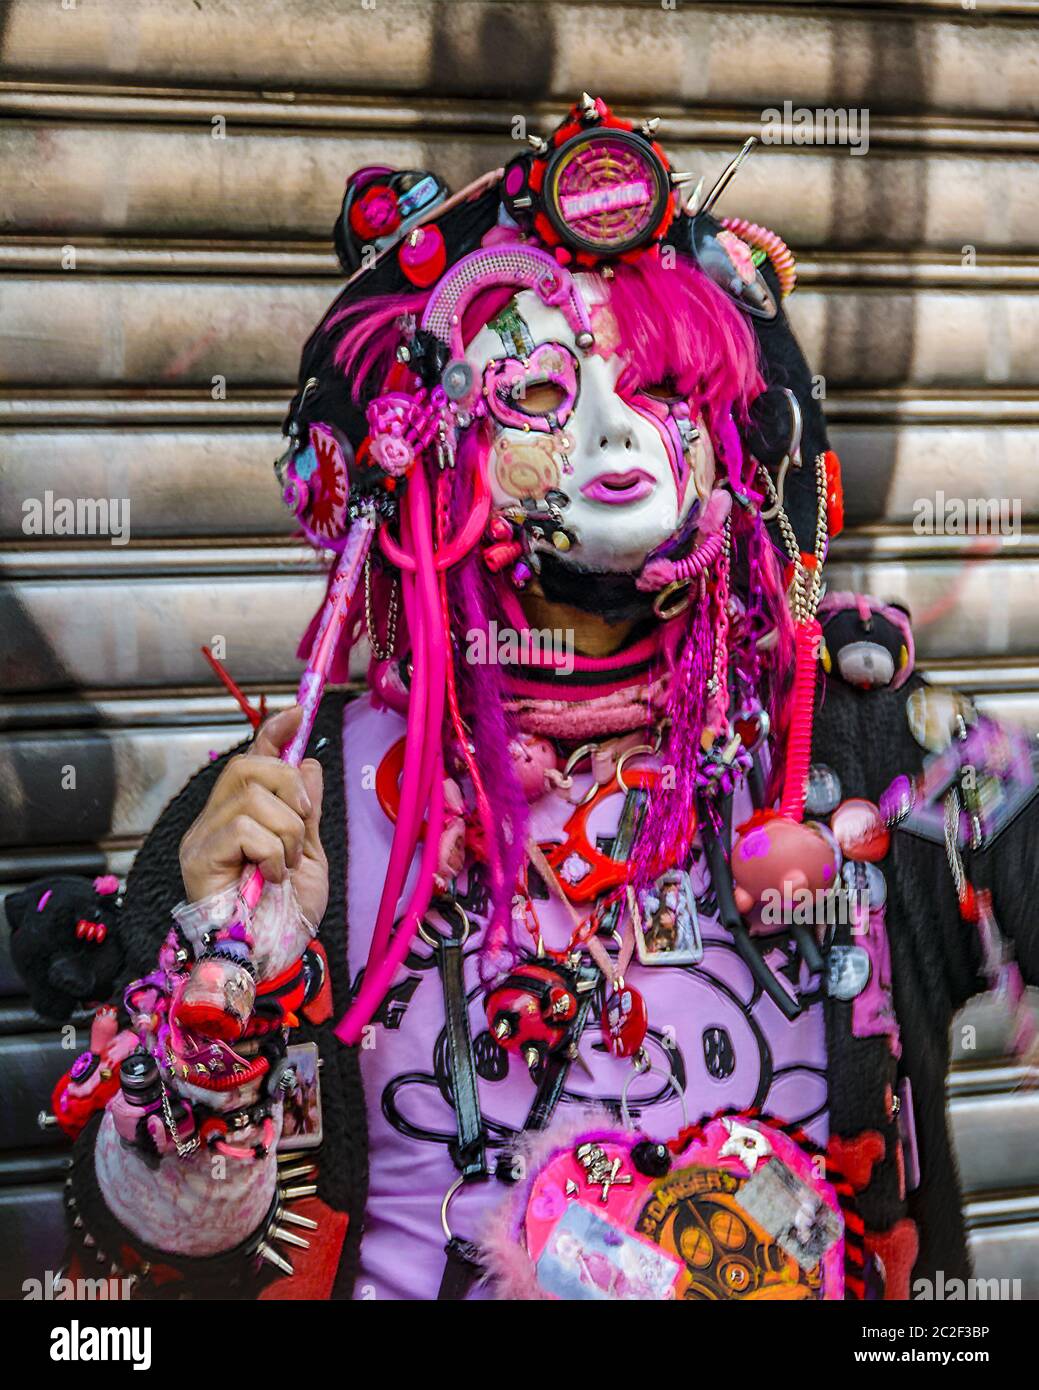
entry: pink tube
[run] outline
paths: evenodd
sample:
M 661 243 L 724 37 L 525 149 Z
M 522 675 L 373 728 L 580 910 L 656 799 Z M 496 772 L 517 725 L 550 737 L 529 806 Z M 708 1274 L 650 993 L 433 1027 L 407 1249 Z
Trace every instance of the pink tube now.
M 821 628 L 817 619 L 813 618 L 807 622 L 799 623 L 795 630 L 795 671 L 792 692 L 792 714 L 786 749 L 786 765 L 780 813 L 784 816 L 800 822 L 803 818 L 810 763 L 818 657 Z
M 483 468 L 476 470 L 472 510 L 456 535 L 436 552 L 435 562 L 437 571 L 443 571 L 455 565 L 475 546 L 482 536 L 491 508 L 491 495 Z M 379 533 L 380 545 L 388 559 L 404 572 L 414 572 L 416 568 L 416 558 L 393 540 L 385 527 Z
M 281 754 L 281 759 L 289 766 L 298 767 L 304 755 L 334 656 L 340 640 L 350 604 L 359 583 L 375 532 L 375 520 L 371 514 L 364 514 L 353 523 L 337 563 L 335 576 L 328 592 L 309 660 L 300 682 L 297 699 L 302 709 L 302 717 L 297 732 Z M 239 922 L 245 927 L 261 898 L 265 881 L 258 866 L 244 872 L 240 888 Z
M 460 752 L 470 775 L 489 858 L 492 885 L 496 897 L 500 893 L 503 877 L 496 836 L 496 828 L 481 774 L 469 746 L 458 703 L 455 676 L 454 656 L 451 647 L 450 609 L 445 571 L 438 571 L 438 585 L 442 626 L 446 655 L 445 676 L 447 701 Z M 438 488 L 437 509 L 437 534 L 439 543 L 442 533 L 445 504 L 445 481 L 442 475 Z
M 428 670 L 428 695 L 412 690 L 405 763 L 414 743 L 419 748 L 418 793 L 409 803 L 402 784 L 401 809 L 410 809 L 410 815 L 398 815 L 390 857 L 390 863 L 361 991 L 335 1031 L 343 1042 L 357 1042 L 406 955 L 420 919 L 429 907 L 444 821 L 442 730 L 446 677 L 446 644 L 439 624 L 440 610 L 434 558 L 429 489 L 425 473 L 417 468 L 410 482 L 404 540 L 413 544 L 416 559 L 415 586 L 409 617 L 416 676 Z M 419 823 L 428 806 L 427 828 L 418 881 L 395 934 L 390 940 L 394 912 L 403 889 L 417 841 Z
M 439 627 L 439 605 L 435 575 L 428 482 L 424 471 L 418 467 L 412 475 L 404 521 L 406 542 L 412 542 L 416 559 L 414 602 L 408 616 L 415 684 L 409 703 L 405 764 L 399 813 L 393 839 L 387 873 L 369 956 L 369 970 L 385 950 L 418 840 L 419 829 L 436 779 L 435 765 L 441 757 L 446 665 L 446 653 Z M 428 817 L 426 835 L 437 854 L 443 826 L 442 812 L 439 820 Z M 421 876 L 416 897 L 423 886 Z M 409 769 L 416 782 L 409 780 Z
M 376 965 L 370 959 L 361 988 L 351 1006 L 335 1029 L 336 1036 L 346 1045 L 357 1045 L 364 1029 L 392 984 L 393 977 L 406 957 L 421 919 L 428 908 L 439 849 L 439 835 L 432 834 L 433 826 L 443 823 L 443 765 L 438 755 L 436 762 L 429 817 L 430 830 L 425 841 L 418 885 L 387 951 Z
M 402 773 L 400 802 L 369 957 L 370 964 L 386 949 L 400 897 L 418 838 L 418 827 L 425 809 L 425 799 L 420 798 L 419 789 L 430 671 L 425 652 L 425 626 L 422 622 L 414 572 L 403 571 L 401 576 L 403 601 L 411 644 L 412 664 L 412 683 L 409 695 L 404 765 Z M 407 539 L 410 531 L 410 507 L 402 509 L 402 522 Z

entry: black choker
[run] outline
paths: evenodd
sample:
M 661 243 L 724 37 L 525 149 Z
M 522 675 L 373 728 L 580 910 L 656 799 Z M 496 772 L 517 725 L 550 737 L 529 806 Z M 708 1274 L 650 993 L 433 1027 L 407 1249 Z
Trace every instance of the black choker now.
M 571 563 L 561 561 L 554 553 L 547 553 L 542 557 L 539 578 L 542 591 L 549 602 L 562 603 L 602 618 L 609 625 L 651 618 L 653 612 L 653 596 L 637 589 L 634 575 L 582 569 Z

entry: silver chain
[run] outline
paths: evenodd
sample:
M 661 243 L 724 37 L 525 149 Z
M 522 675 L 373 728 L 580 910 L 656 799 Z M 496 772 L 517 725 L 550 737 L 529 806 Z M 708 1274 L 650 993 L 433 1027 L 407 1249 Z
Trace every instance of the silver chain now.
M 815 458 L 817 498 L 816 529 L 814 551 L 815 567 L 810 577 L 807 572 L 796 536 L 772 478 L 764 466 L 759 466 L 770 500 L 774 506 L 777 524 L 794 568 L 794 581 L 792 597 L 793 616 L 796 622 L 806 622 L 814 617 L 822 594 L 822 574 L 828 533 L 825 456 L 821 451 Z
M 172 1110 L 168 1091 L 160 1073 L 161 1102 L 163 1118 L 179 1158 L 186 1158 L 198 1149 L 201 1140 L 197 1134 L 186 1144 L 180 1140 L 178 1129 Z
M 365 620 L 367 633 L 371 649 L 376 660 L 383 661 L 389 660 L 395 651 L 400 591 L 396 581 L 392 584 L 387 613 L 387 628 L 385 644 L 380 643 L 376 633 L 372 603 L 371 576 L 371 563 L 370 556 L 365 560 L 364 576 Z
M 963 863 L 958 844 L 960 809 L 960 801 L 958 792 L 954 786 L 949 791 L 944 800 L 944 839 L 947 858 L 958 898 L 962 898 L 966 881 Z

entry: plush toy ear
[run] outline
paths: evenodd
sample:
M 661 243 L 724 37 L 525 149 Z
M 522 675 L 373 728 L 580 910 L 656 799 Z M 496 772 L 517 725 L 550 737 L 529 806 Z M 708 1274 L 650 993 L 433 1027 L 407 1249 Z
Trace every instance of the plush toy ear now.
M 28 888 L 7 895 L 4 901 L 4 910 L 12 934 L 16 932 L 24 923 L 30 911 L 36 907 L 38 897 L 42 895 L 37 892 L 38 885 L 34 885 Z

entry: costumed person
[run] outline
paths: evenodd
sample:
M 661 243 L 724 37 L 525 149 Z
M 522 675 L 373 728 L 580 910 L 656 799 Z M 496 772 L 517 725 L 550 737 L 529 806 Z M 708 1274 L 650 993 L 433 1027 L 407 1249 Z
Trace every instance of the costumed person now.
M 794 260 L 775 232 L 718 214 L 718 204 L 749 143 L 706 196 L 670 167 L 651 120 L 635 126 L 583 95 L 553 134 L 454 197 L 433 174 L 368 167 L 350 178 L 335 241 L 350 280 L 306 346 L 277 476 L 304 535 L 335 556 L 326 602 L 304 639 L 300 704 L 266 721 L 251 743 L 202 770 L 165 811 L 129 873 L 117 927 L 130 979 L 97 1044 L 57 1086 L 54 1110 L 77 1142 L 66 1197 L 80 1260 L 116 1266 L 144 1297 L 904 1299 L 913 1270 L 965 1277 L 970 1267 L 943 1101 L 952 1012 L 988 982 L 1039 978 L 1039 935 L 1025 908 L 1039 889 L 1034 859 L 1036 770 L 1030 743 L 921 681 L 905 612 L 862 595 L 826 593 L 823 561 L 842 522 L 839 466 L 782 304 L 795 282 Z M 368 692 L 344 692 L 352 645 L 368 636 Z M 41 888 L 29 891 L 15 929 L 30 941 Z

